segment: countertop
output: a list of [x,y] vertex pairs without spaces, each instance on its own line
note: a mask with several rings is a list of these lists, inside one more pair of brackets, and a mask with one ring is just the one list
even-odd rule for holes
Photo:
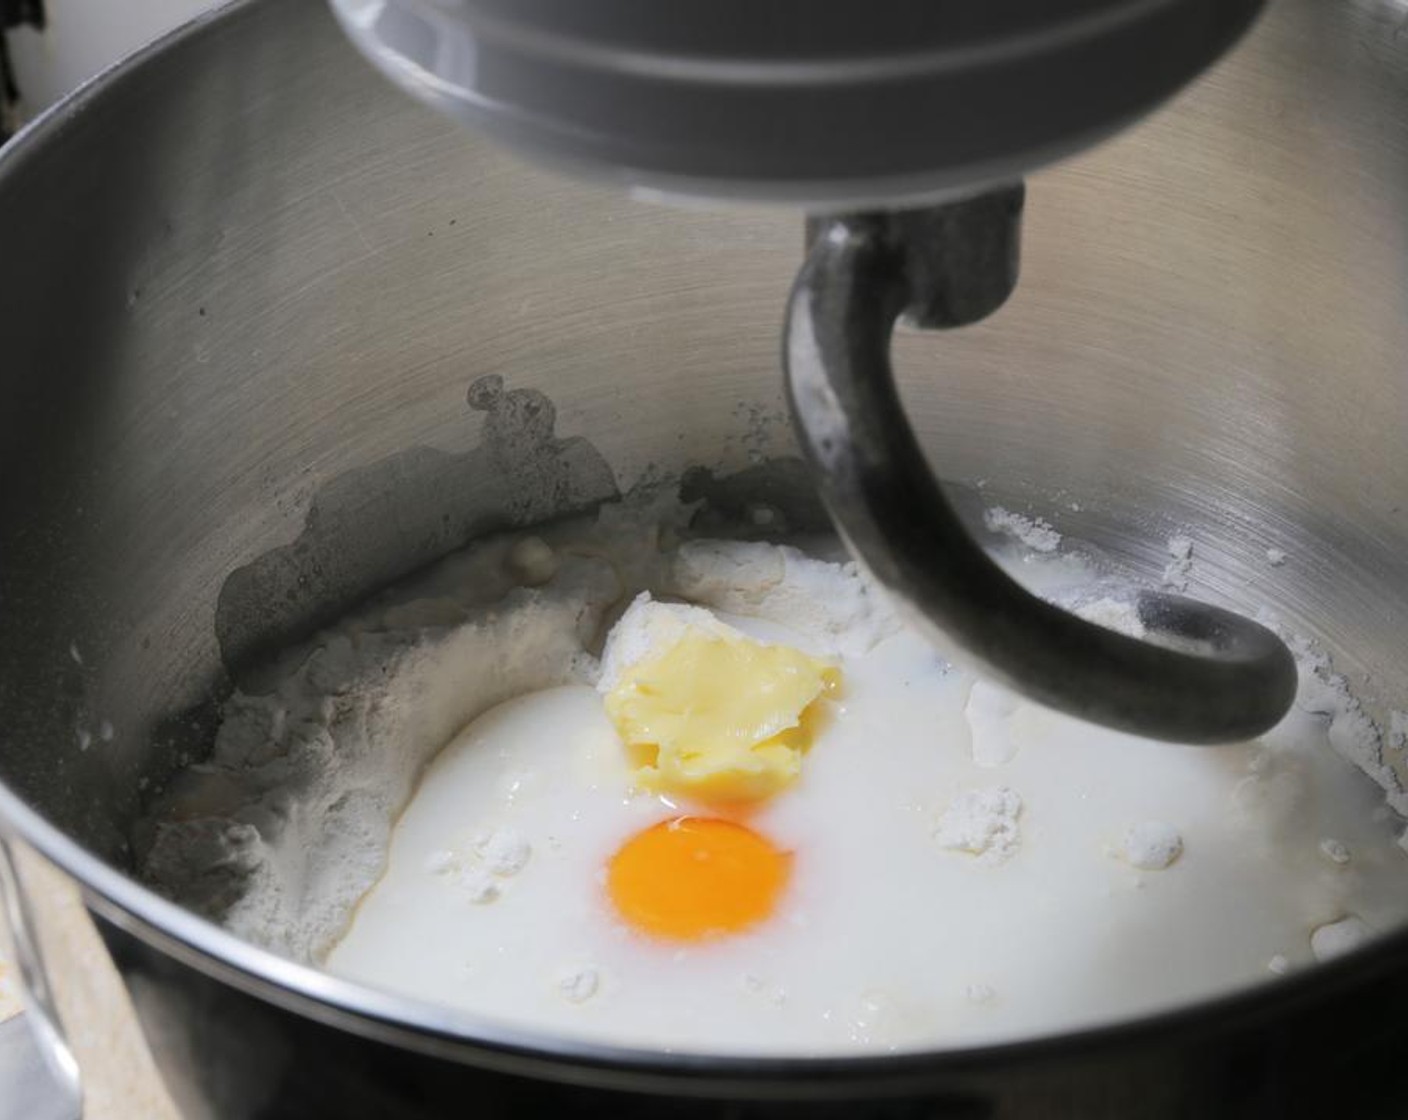
[[[53,946],[49,960],[84,960],[85,968],[55,975],[53,981],[72,1048],[81,1069],[85,1090],[84,1120],[179,1120],[179,1115],[163,1087],[125,990],[72,883],[33,853],[21,848],[18,853],[20,874],[38,915],[43,944]],[[46,1091],[36,1053],[26,1036],[24,1015],[0,1024],[0,1120],[51,1120],[44,1109],[58,1094]],[[8,960],[8,936],[3,937],[3,956]]]

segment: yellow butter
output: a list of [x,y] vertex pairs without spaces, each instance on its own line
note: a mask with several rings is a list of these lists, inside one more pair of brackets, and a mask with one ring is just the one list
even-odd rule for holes
[[661,653],[626,667],[605,697],[605,709],[627,749],[641,786],[663,792],[678,792],[704,801],[739,802],[766,798],[795,781],[815,730],[818,698],[840,683],[839,668],[788,646],[759,643],[741,635],[709,633],[691,627]]

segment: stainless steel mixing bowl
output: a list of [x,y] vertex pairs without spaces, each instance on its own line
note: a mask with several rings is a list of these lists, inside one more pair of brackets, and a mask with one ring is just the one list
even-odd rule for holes
[[[143,890],[127,877],[132,824],[146,794],[207,744],[215,703],[267,651],[481,531],[530,521],[699,466],[693,485],[721,505],[786,476],[746,472],[795,454],[780,408],[779,321],[803,240],[795,214],[665,210],[533,172],[409,102],[378,79],[345,43],[318,0],[243,0],[103,76],[0,153],[0,820],[79,882],[176,1092],[192,1116],[398,1116],[653,1113],[668,1096],[680,1115],[1183,1116],[1390,1114],[1399,999],[1408,998],[1408,937],[1394,935],[1345,960],[1224,1000],[1095,1032],[966,1052],[823,1062],[690,1059],[568,1044],[367,991],[252,949]],[[1398,0],[1281,0],[1243,48],[1169,110],[1099,153],[1031,180],[1023,282],[1010,305],[981,327],[898,341],[905,401],[938,471],[1008,503],[1027,503],[1128,570],[1157,578],[1172,531],[1195,538],[1198,594],[1271,610],[1323,643],[1378,716],[1408,701],[1402,613],[1408,586],[1408,375],[1408,36]]]

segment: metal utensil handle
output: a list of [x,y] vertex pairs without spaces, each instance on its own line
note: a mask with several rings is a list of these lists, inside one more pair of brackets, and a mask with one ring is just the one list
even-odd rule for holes
[[0,901],[10,933],[15,953],[19,988],[29,1026],[45,1065],[59,1088],[67,1098],[71,1115],[77,1120],[83,1113],[83,1091],[79,1066],[65,1036],[57,1003],[45,965],[43,953],[9,841],[0,836]]
[[1245,740],[1273,727],[1290,707],[1296,687],[1295,661],[1273,632],[1234,613],[1173,595],[1145,591],[1136,603],[1150,640],[1141,640],[1098,626],[1035,596],[1010,578],[971,538],[931,472],[900,402],[889,357],[892,329],[902,314],[922,326],[944,328],[973,322],[999,307],[1015,285],[1022,186],[923,210],[831,218],[811,223],[810,249],[790,299],[784,357],[794,426],[814,469],[819,493],[850,550],[929,633],[984,673],[1032,700],[1093,722],[1158,739],[1205,745]]

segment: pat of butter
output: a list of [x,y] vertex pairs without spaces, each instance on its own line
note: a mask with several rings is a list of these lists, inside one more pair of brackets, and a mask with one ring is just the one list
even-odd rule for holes
[[744,802],[770,797],[795,781],[814,734],[819,697],[840,683],[836,665],[789,646],[755,641],[701,609],[654,603],[646,595],[633,604],[614,630],[604,658],[602,688],[607,713],[623,742],[642,788],[683,794],[703,801]]

